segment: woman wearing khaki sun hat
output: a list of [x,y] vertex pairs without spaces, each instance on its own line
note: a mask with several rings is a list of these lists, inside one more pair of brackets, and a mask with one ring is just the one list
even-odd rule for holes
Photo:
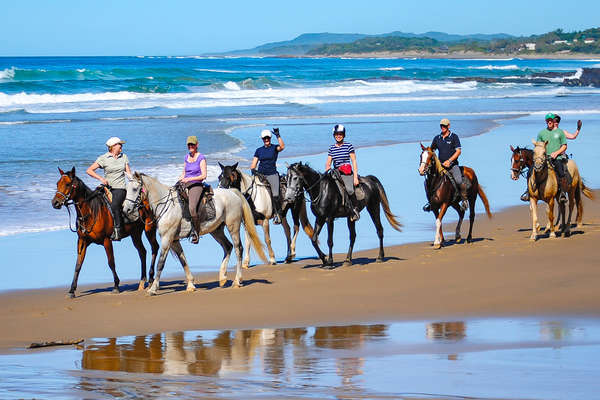
[[198,212],[198,207],[204,188],[203,182],[207,176],[207,163],[204,155],[198,152],[198,140],[196,136],[187,136],[186,143],[188,149],[188,153],[185,157],[184,162],[184,168],[182,173],[179,178],[179,181],[184,184],[188,191],[189,209],[192,220],[192,224],[195,232],[192,233],[192,243],[198,243],[199,239],[198,235],[202,221]]
[[[112,200],[111,207],[114,218],[113,240],[120,240],[123,234],[122,227],[122,217],[121,212],[123,202],[126,196],[126,190],[125,173],[129,178],[131,174],[128,157],[122,151],[122,145],[126,142],[117,137],[111,137],[105,143],[108,149],[106,153],[99,156],[95,162],[86,170],[87,174],[98,180],[103,184],[109,186],[112,194]],[[104,170],[104,177],[95,172],[99,168]]]

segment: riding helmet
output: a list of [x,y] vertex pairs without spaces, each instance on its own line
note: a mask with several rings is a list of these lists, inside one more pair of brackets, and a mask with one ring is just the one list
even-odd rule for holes
[[340,124],[336,124],[333,129],[333,132],[334,136],[336,133],[341,133],[345,135],[346,133],[346,131],[344,125]]

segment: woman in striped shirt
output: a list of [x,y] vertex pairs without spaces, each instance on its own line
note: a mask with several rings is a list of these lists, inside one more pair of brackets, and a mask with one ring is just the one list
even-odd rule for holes
[[336,143],[329,147],[327,160],[325,170],[329,171],[332,167],[338,170],[342,179],[344,186],[352,204],[353,215],[351,216],[351,220],[355,221],[359,219],[358,205],[354,189],[359,184],[358,177],[357,164],[355,151],[352,143],[344,142],[345,136],[345,126],[338,124],[333,127],[333,135]]

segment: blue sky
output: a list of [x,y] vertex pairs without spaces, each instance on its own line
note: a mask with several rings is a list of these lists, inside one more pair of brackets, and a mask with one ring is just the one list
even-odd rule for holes
[[19,0],[2,2],[0,16],[0,55],[188,55],[253,47],[271,41],[289,40],[300,34],[310,32],[362,33],[372,34],[383,33],[397,30],[418,33],[434,30],[452,33],[506,33],[521,35],[542,33],[559,28],[570,31],[600,26],[600,1],[548,1],[507,0],[500,2],[490,2],[483,0],[445,0],[405,1],[398,0],[344,1],[310,0],[294,1],[276,0],[255,1],[131,0],[54,0]]

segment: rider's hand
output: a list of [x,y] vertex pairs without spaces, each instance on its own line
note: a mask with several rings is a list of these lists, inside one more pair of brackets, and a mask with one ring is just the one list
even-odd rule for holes
[[581,129],[582,125],[582,121],[580,120],[578,120],[577,123],[577,130],[579,131]]
[[108,182],[105,178],[101,178],[100,180],[103,185],[108,186]]
[[442,165],[447,168],[451,167],[450,166],[450,162],[451,161],[447,160],[443,162]]
[[273,128],[273,130],[272,130],[274,135],[278,138],[280,137],[279,128]]
[[256,175],[257,171],[254,167],[252,170],[251,168],[251,173],[252,175]]
[[354,186],[358,186],[359,185],[359,181],[356,175],[355,174],[353,181]]
[[553,151],[550,155],[550,156],[552,159],[556,159],[557,155],[558,157],[558,153],[556,150],[554,153]]

